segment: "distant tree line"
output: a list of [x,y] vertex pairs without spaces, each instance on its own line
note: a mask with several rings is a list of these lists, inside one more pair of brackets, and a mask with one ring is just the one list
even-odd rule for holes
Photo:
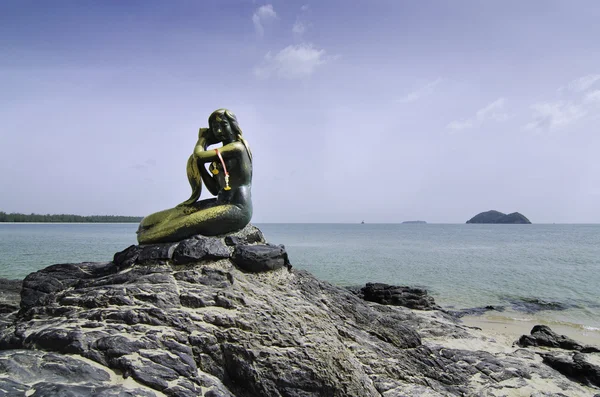
[[70,214],[58,214],[52,215],[48,214],[44,215],[38,214],[7,213],[0,211],[0,222],[32,222],[49,223],[53,222],[70,223],[124,223],[128,222],[133,223],[137,223],[141,221],[142,217],[128,216],[102,215],[83,216]]

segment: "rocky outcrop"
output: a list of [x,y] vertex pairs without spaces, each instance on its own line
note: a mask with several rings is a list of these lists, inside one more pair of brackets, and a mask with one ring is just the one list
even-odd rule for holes
[[557,334],[551,330],[548,326],[542,325],[537,325],[532,328],[530,335],[525,335],[521,336],[517,343],[518,345],[523,347],[534,346],[540,346],[564,349],[565,350],[573,350],[590,353],[591,352],[600,353],[600,349],[593,346],[585,346],[566,336]]
[[[488,337],[461,325],[455,318],[437,310],[422,311],[368,302],[346,290],[321,281],[306,272],[290,268],[281,246],[267,245],[257,229],[249,227],[238,235],[213,238],[197,237],[177,243],[128,247],[108,263],[57,264],[29,275],[23,282],[20,309],[9,323],[0,323],[0,374],[0,389],[9,395],[58,396],[68,395],[89,396],[282,396],[295,397],[318,396],[460,396],[469,395],[502,396],[519,390],[520,395],[533,395],[542,383],[569,396],[592,396],[591,389],[573,382],[549,366],[541,365],[541,357],[524,349],[509,352],[494,345]],[[252,273],[235,265],[238,252],[252,246],[262,246],[247,256],[256,262],[261,254],[274,270],[258,269]]]
[[582,353],[568,354],[562,354],[541,354],[544,363],[570,378],[585,385],[600,387],[600,365],[597,365],[589,361],[590,356]]
[[[517,345],[524,347],[536,347],[551,348],[556,351],[550,352],[543,350],[538,352],[543,359],[544,363],[570,378],[585,385],[600,387],[600,365],[593,363],[594,355],[583,353],[600,353],[600,349],[593,346],[585,346],[566,336],[557,334],[551,330],[548,326],[540,325],[534,326],[529,335],[524,335],[519,338]],[[596,362],[600,362],[598,355],[595,355]],[[575,351],[575,353],[571,353],[567,351]]]
[[13,280],[2,278],[0,278],[0,314],[10,313],[18,309],[20,300],[20,293],[22,286],[22,280]]
[[496,311],[501,312],[505,310],[504,306],[497,306],[487,305],[489,306],[469,308],[457,310],[442,310],[446,313],[459,318],[466,316],[480,316],[490,311]]
[[13,280],[2,278],[0,278],[0,330],[13,322],[17,311],[18,311],[20,302],[20,293],[22,286],[22,280]]
[[435,302],[433,297],[431,297],[425,289],[406,286],[397,286],[381,283],[368,283],[362,288],[358,289],[352,288],[350,290],[367,301],[374,302],[385,305],[401,306],[418,310],[435,310],[441,308]]
[[506,214],[493,210],[489,210],[491,211],[482,212],[478,214],[466,222],[468,224],[476,223],[483,224],[531,224],[531,222],[523,215],[517,212]]

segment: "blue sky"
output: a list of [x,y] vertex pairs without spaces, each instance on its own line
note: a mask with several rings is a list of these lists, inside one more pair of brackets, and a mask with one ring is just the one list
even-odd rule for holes
[[458,2],[381,0],[300,2],[292,1],[67,1],[41,2],[8,0],[0,3],[0,168],[0,210],[14,212],[144,215],[176,205],[190,196],[185,167],[200,128],[207,125],[208,114],[223,106],[234,111],[254,153],[254,222],[397,222],[419,219],[435,222],[461,223],[482,210],[520,211],[536,223],[600,223],[600,50],[600,4],[594,1],[462,1]]

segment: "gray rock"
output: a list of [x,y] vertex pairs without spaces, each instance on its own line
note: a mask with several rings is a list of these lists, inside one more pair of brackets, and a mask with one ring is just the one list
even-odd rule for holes
[[115,384],[111,381],[111,376],[116,376],[115,372],[87,360],[72,356],[48,352],[29,350],[9,350],[0,352],[0,373],[10,374],[10,379],[0,379],[0,395],[13,396],[23,396],[27,395],[38,396],[112,396],[116,397],[127,396],[153,397],[157,395],[153,390],[141,384],[127,389]]
[[[54,265],[29,275],[23,282],[20,307],[13,320],[0,329],[0,382],[0,390],[9,395],[82,396],[223,396],[227,397],[274,396],[303,397],[312,396],[367,397],[480,395],[493,396],[509,395],[517,387],[534,392],[541,378],[570,396],[591,395],[589,389],[571,381],[549,366],[540,365],[540,357],[521,348],[511,355],[464,349],[459,341],[477,337],[455,318],[436,310],[418,311],[366,301],[348,291],[317,279],[307,272],[287,269],[283,246],[264,246],[264,240],[249,243],[248,235],[259,236],[251,231],[233,249],[222,244],[218,247],[262,256],[272,271],[255,273],[240,270],[234,263],[235,256],[211,259],[191,252],[205,252],[194,244],[185,249],[186,263],[175,263],[176,244],[145,246],[133,246],[115,255],[113,262]],[[423,293],[413,292],[420,300]]]
[[600,387],[600,366],[590,363],[587,359],[587,355],[583,353],[576,353],[572,355],[556,354],[542,354],[543,362],[553,368],[570,378],[587,385]]
[[154,244],[150,245],[140,246],[140,249],[137,260],[140,263],[145,263],[159,261],[165,261],[171,259],[176,248],[179,243],[164,243],[162,244]]
[[9,313],[13,311],[18,310],[19,306],[20,297],[20,293],[22,286],[22,280],[13,280],[2,278],[0,278],[0,314],[4,314]]
[[196,236],[193,238],[187,239],[180,242],[174,252],[173,257],[173,262],[176,264],[186,264],[203,260],[227,258],[231,256],[231,252],[224,243],[222,239],[212,237]]
[[22,280],[11,280],[3,278],[0,278],[0,330],[13,322],[16,314],[20,306],[20,292],[22,288]]
[[419,310],[428,310],[441,309],[435,303],[433,297],[429,296],[426,289],[403,286],[397,286],[380,283],[367,283],[360,291],[359,295],[368,301],[375,302],[386,305],[390,305],[401,306]]
[[230,246],[250,244],[266,244],[266,241],[262,232],[256,227],[252,225],[249,225],[240,231],[223,236],[221,236],[226,244]]
[[591,353],[592,352],[600,352],[599,348],[592,346],[583,346],[574,340],[563,335],[555,334],[548,326],[542,325],[535,325],[532,329],[529,335],[525,335],[521,336],[517,343],[518,345],[523,347],[534,346],[541,346],[565,349],[566,350],[573,350]]
[[285,247],[282,245],[274,245],[268,244],[266,245],[240,245],[236,246],[232,259],[235,264],[241,269],[246,271],[255,273],[269,271],[279,269],[285,266],[290,266]]
[[549,301],[541,299],[534,297],[520,297],[516,298],[512,297],[509,297],[508,300],[513,310],[532,314],[537,312],[550,310],[555,311],[560,311],[575,307],[574,305],[561,302]]
[[449,314],[455,317],[460,318],[466,316],[478,316],[483,314],[489,311],[497,311],[501,312],[505,310],[504,306],[497,306],[487,305],[489,306],[469,308],[457,310],[443,310],[444,312]]

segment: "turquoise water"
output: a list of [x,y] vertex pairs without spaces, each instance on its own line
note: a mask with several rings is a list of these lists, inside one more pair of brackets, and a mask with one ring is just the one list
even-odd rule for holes
[[[463,308],[490,305],[510,305],[509,301],[536,298],[569,306],[565,311],[546,311],[535,314],[546,321],[582,327],[594,331],[600,330],[600,225],[546,225],[354,224],[258,224],[270,243],[285,244],[294,267],[308,270],[320,278],[339,285],[362,285],[369,281],[422,286],[428,289],[441,306]],[[136,224],[0,224],[0,277],[23,278],[29,273],[55,263],[111,260],[113,253],[135,243]]]

